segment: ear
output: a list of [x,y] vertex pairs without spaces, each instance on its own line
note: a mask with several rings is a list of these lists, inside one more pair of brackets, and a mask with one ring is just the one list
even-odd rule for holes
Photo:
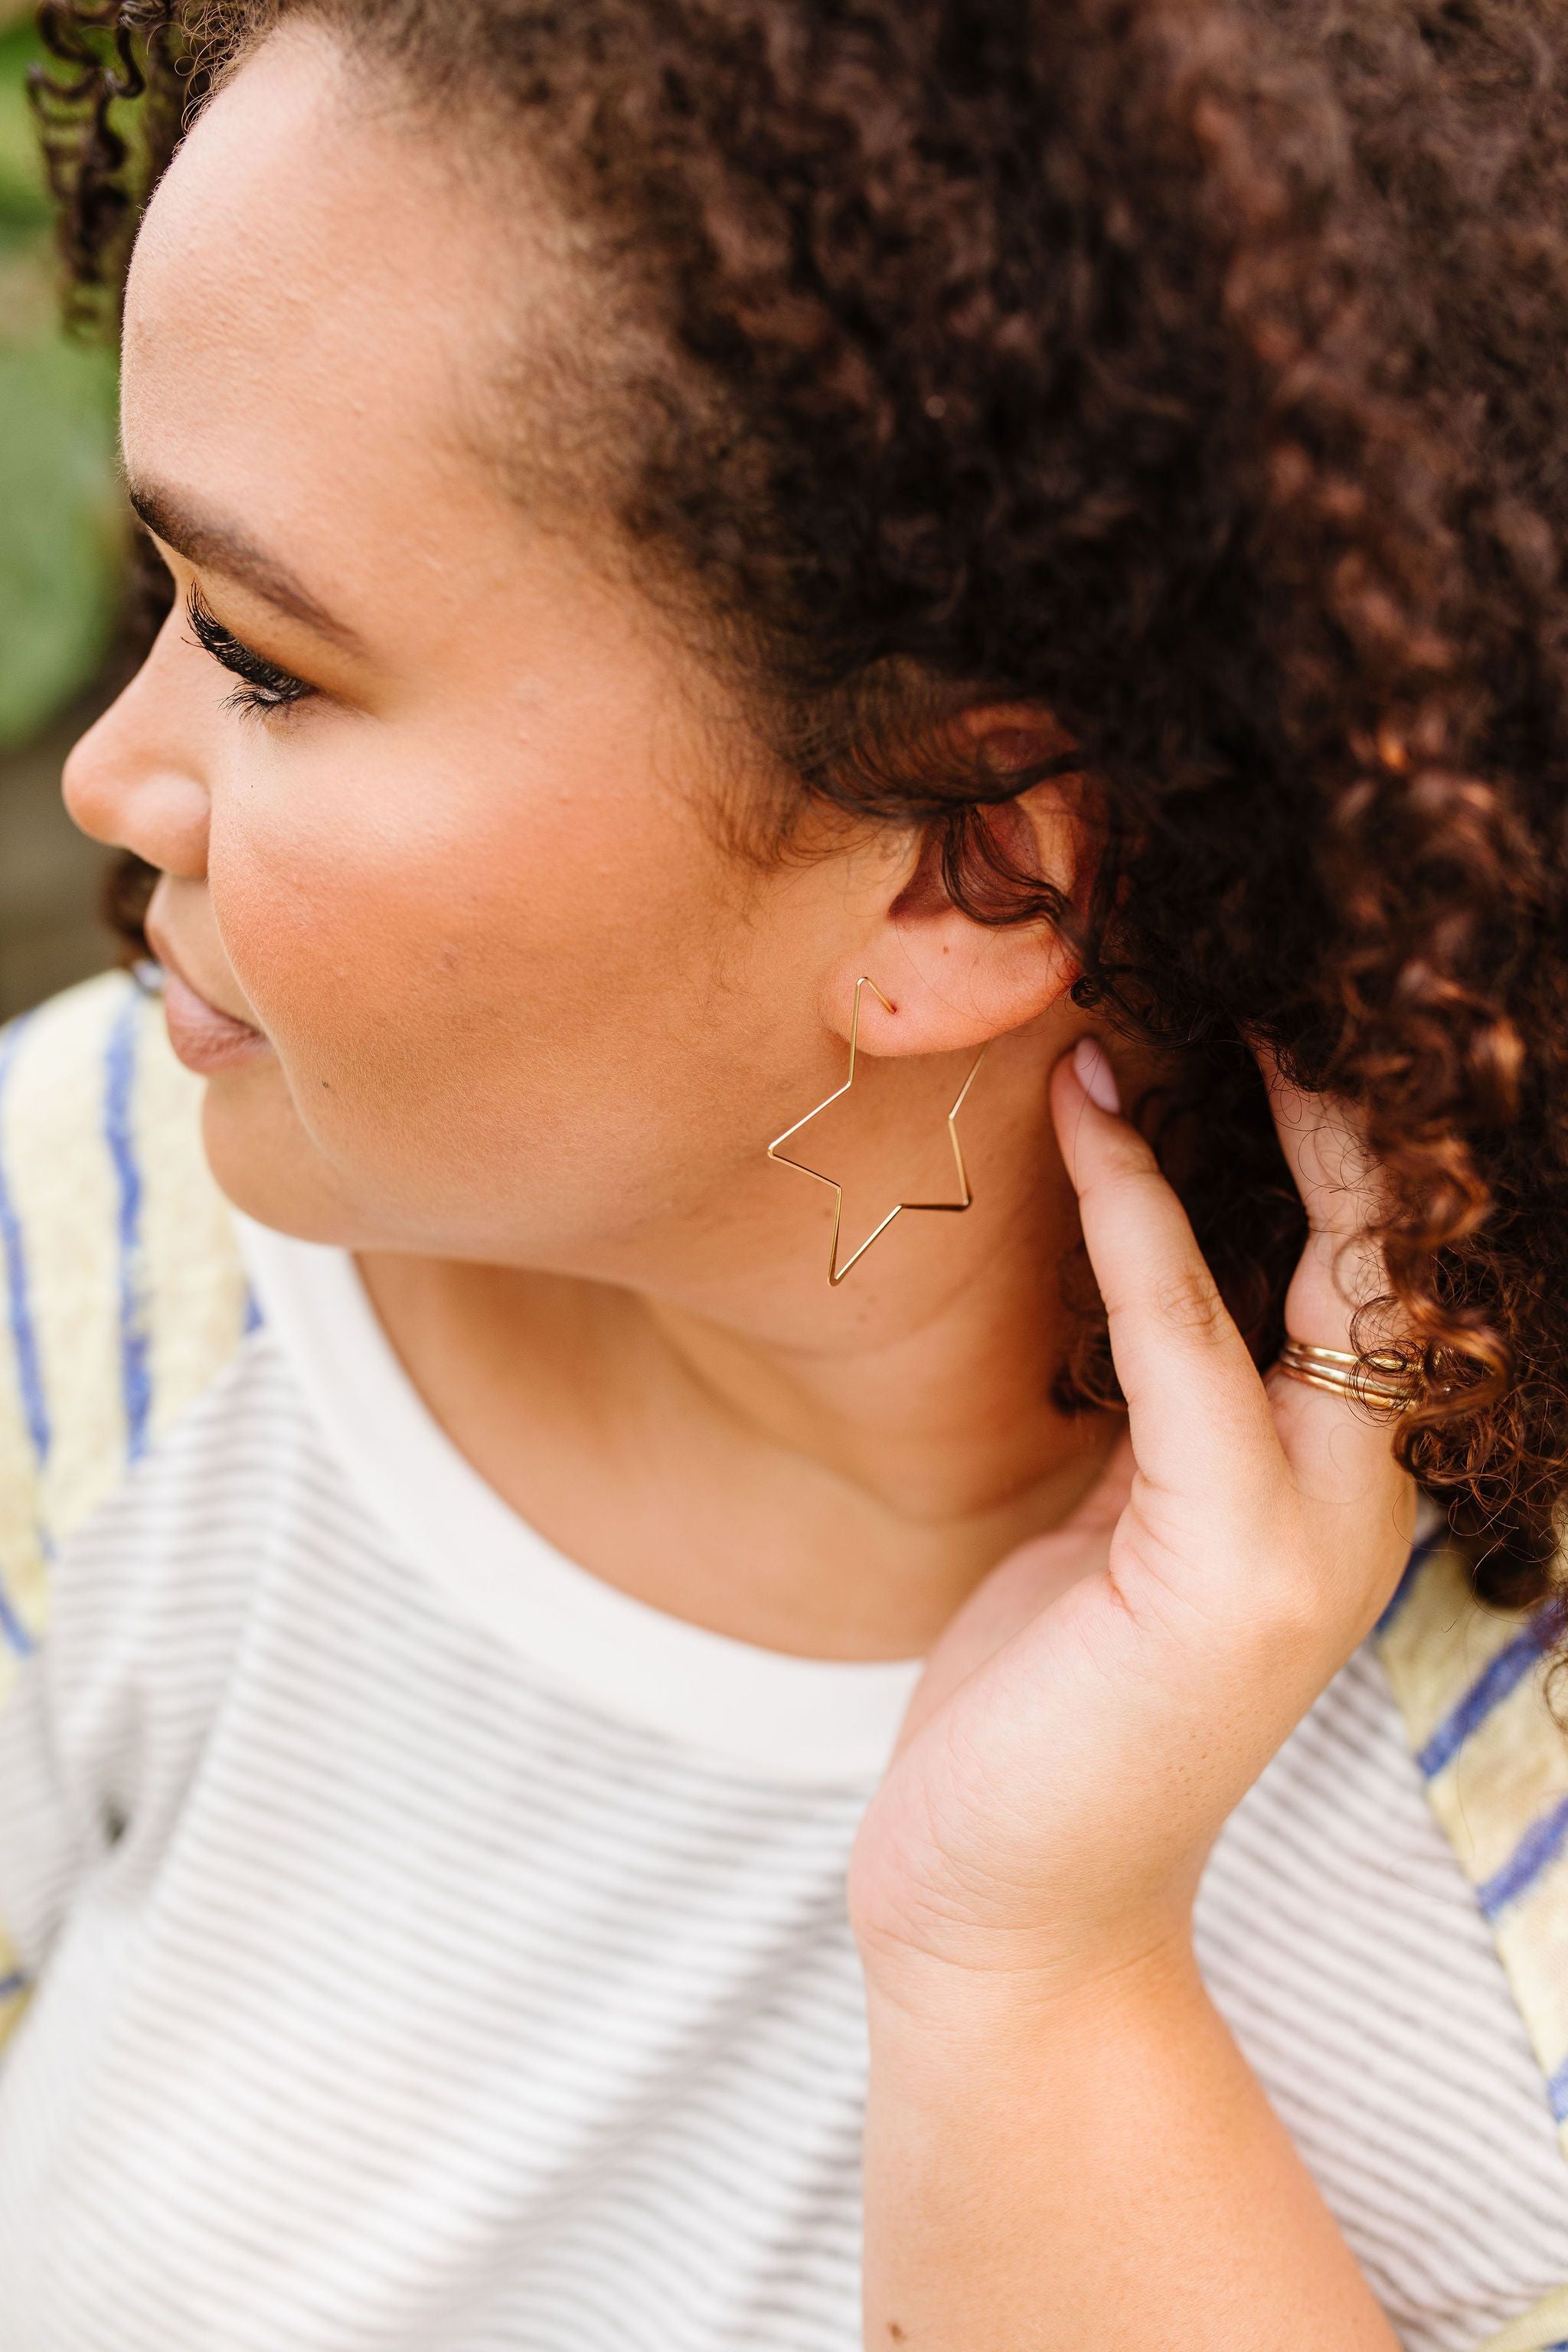
[[[863,1051],[890,1057],[973,1048],[1030,1022],[1064,999],[1082,967],[1048,916],[1014,922],[980,922],[955,904],[943,881],[938,837],[928,829],[895,873],[856,949],[831,975],[825,1015],[831,1028],[848,1038],[858,978],[864,972],[893,1006],[890,1013],[869,987],[862,994],[858,1041]],[[985,828],[995,872],[1020,877],[1019,898],[1029,882],[1049,884],[1068,904],[1079,903],[1091,852],[1089,829],[1076,778],[1029,785],[1012,799],[976,809],[976,823]],[[1062,752],[1063,734],[1049,719],[1013,705],[968,713],[958,729],[964,758],[987,774],[1034,773]],[[1001,911],[1012,895],[1001,878],[988,894]]]

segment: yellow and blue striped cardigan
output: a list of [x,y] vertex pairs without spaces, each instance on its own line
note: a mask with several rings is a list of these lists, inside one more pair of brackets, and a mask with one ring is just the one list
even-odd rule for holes
[[[171,1056],[158,1006],[122,974],[110,974],[75,989],[0,1033],[0,1695],[44,1627],[50,1554],[208,1383],[238,1345],[252,1312],[228,1215],[204,1161],[199,1137],[199,1087]],[[1542,1669],[1555,1624],[1551,1610],[1516,1618],[1479,1608],[1458,1555],[1438,1543],[1415,1559],[1376,1635],[1419,1773],[1489,1926],[1540,2063],[1568,2158],[1568,1741],[1545,1706]],[[1568,2352],[1568,2281],[1484,2352]],[[19,2015],[27,1990],[0,1933],[0,2038]]]

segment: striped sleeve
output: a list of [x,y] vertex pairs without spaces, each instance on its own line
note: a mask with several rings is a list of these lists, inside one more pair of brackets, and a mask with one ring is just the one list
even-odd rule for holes
[[[170,1055],[157,1002],[118,971],[81,985],[0,1031],[0,1707],[26,1703],[15,1689],[45,1633],[50,1559],[58,1543],[111,1492],[126,1468],[213,1379],[236,1347],[247,1318],[247,1295],[226,1211],[205,1167],[199,1137],[200,1088]],[[0,2039],[18,2015],[27,1985],[0,1892]]]
[[[1545,1684],[1549,1663],[1565,1631],[1562,1603],[1554,1601],[1524,1616],[1486,1611],[1475,1601],[1462,1555],[1444,1543],[1415,1559],[1380,1630],[1380,1648],[1427,1797],[1463,1868],[1491,1933],[1543,2075],[1546,2095],[1568,2158],[1568,1736],[1552,1711]],[[1563,2352],[1568,2344],[1568,2280],[1492,2342],[1485,2352]]]

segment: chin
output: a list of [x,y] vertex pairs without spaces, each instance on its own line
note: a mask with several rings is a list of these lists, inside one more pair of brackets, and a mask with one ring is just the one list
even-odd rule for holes
[[342,1194],[340,1180],[303,1129],[275,1059],[207,1078],[202,1124],[205,1153],[218,1187],[235,1208],[258,1223],[303,1240],[353,1248],[372,1246],[375,1237]]

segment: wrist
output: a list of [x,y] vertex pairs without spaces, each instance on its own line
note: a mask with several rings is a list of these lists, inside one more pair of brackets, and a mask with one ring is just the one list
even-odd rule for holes
[[951,2057],[967,2068],[994,2052],[1004,2063],[1018,2049],[1070,2038],[1094,2042],[1145,2030],[1152,2017],[1173,2020],[1195,2004],[1207,2008],[1207,1995],[1197,1969],[1187,1921],[1091,1951],[1032,1956],[1026,1964],[962,1965],[914,1951],[863,1957],[872,2046],[918,2056],[920,2063],[940,2065]]

